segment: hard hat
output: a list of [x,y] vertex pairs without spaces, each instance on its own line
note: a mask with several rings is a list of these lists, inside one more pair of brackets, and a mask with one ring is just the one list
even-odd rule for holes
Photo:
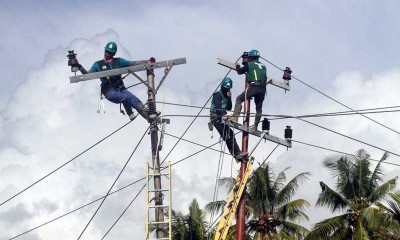
[[230,89],[233,87],[233,83],[231,78],[225,77],[227,78],[225,78],[221,81],[221,85],[225,88]]
[[108,42],[105,47],[105,51],[113,53],[116,53],[117,51],[117,44],[114,42]]
[[260,54],[258,50],[257,50],[254,49],[250,51],[248,55],[250,57],[260,57]]

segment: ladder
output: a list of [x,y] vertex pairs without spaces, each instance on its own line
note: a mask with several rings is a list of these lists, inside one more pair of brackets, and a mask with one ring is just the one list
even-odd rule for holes
[[248,161],[246,170],[242,179],[239,173],[236,179],[235,184],[230,194],[227,202],[225,205],[224,210],[215,235],[214,240],[225,240],[227,235],[233,219],[235,215],[238,204],[245,188],[251,172],[253,166],[254,158],[250,156],[250,160]]
[[[168,162],[168,167],[160,167],[160,173],[150,173],[150,169],[154,169],[150,167],[148,161],[146,164],[146,223],[145,228],[146,240],[172,240],[172,205],[171,198],[172,200],[171,189],[171,164],[172,163]],[[154,189],[153,184],[151,184],[151,180],[155,177],[166,177],[168,180],[168,189]],[[168,231],[168,236],[161,238],[150,238],[150,232],[156,227],[160,227]],[[163,216],[167,218],[160,222],[150,220],[150,214],[156,212],[154,211],[159,209],[163,210],[164,214],[166,213],[166,209],[168,209],[168,214]],[[153,200],[155,199],[153,198],[150,199],[150,195],[156,195],[156,193],[160,193],[162,197],[168,195],[168,198],[166,204],[165,201],[167,199],[163,199],[163,205],[155,205]]]

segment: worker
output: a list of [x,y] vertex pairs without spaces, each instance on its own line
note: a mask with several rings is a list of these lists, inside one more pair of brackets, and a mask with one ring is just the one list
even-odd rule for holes
[[[135,95],[128,91],[124,85],[123,78],[122,80],[121,74],[112,76],[100,78],[101,82],[101,92],[109,101],[117,104],[119,103],[123,105],[131,121],[137,117],[133,112],[132,108],[136,109],[141,116],[147,120],[149,119],[148,109],[144,105]],[[121,58],[116,58],[114,57],[117,51],[117,44],[114,42],[108,42],[105,47],[104,55],[104,59],[95,62],[92,66],[88,72],[82,65],[78,63],[79,71],[83,74],[103,71],[108,70],[121,68],[145,63],[150,61],[131,61]]]
[[252,130],[256,131],[262,115],[262,107],[266,92],[267,74],[267,70],[265,65],[259,61],[260,54],[258,50],[251,50],[249,53],[245,52],[242,56],[243,62],[242,60],[243,68],[237,62],[236,66],[236,70],[239,75],[246,74],[246,80],[250,86],[246,90],[237,97],[234,109],[234,112],[230,120],[237,123],[240,112],[242,108],[242,104],[246,99],[249,100],[254,97],[254,99],[256,110],[256,114],[254,124]]
[[222,138],[225,142],[231,155],[238,161],[248,161],[247,153],[242,153],[237,143],[233,132],[229,126],[221,122],[228,120],[227,110],[231,110],[232,108],[231,93],[230,89],[232,88],[232,80],[227,77],[222,80],[221,85],[221,89],[213,94],[210,111],[210,119],[213,125],[217,130]]

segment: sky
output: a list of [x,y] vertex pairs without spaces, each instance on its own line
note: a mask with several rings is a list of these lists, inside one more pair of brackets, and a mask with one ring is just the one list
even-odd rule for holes
[[[400,87],[400,70],[398,41],[400,34],[398,9],[400,5],[399,1],[250,1],[113,1],[28,1],[17,0],[0,2],[0,50],[4,56],[0,60],[3,86],[0,90],[0,202],[4,201],[87,149],[128,122],[128,118],[119,113],[119,106],[105,101],[105,114],[96,112],[99,101],[99,80],[71,84],[68,77],[72,75],[67,64],[67,51],[74,49],[81,64],[87,68],[102,57],[105,44],[114,40],[119,46],[117,56],[133,60],[155,58],[159,61],[185,57],[188,63],[174,67],[157,95],[157,101],[200,106],[205,104],[229,69],[216,64],[219,57],[233,62],[245,51],[257,49],[266,60],[281,68],[291,67],[294,76],[337,101],[354,109],[361,109],[397,106]],[[150,137],[145,133],[149,123],[139,117],[128,125],[37,184],[0,207],[0,240],[8,239],[86,204],[106,194],[143,135],[143,140],[113,189],[113,191],[145,177],[145,163],[151,161]],[[361,148],[370,153],[372,159],[380,159],[385,150],[392,153],[387,161],[399,164],[400,125],[396,112],[367,115],[391,130],[359,115],[305,119],[310,122],[289,119],[271,121],[271,135],[283,138],[284,128],[288,125],[293,128],[293,148],[278,147],[268,160],[276,173],[290,167],[286,172],[288,181],[301,172],[309,171],[313,176],[299,189],[296,197],[306,199],[311,205],[306,211],[311,221],[302,224],[308,227],[332,214],[326,209],[314,206],[320,190],[320,180],[334,188],[334,180],[322,164],[324,159],[338,155],[332,152],[298,143],[302,142],[352,154]],[[227,155],[221,160],[219,152],[208,150],[177,163],[172,169],[173,197],[173,208],[186,214],[189,203],[196,197],[201,207],[212,201],[219,161],[223,160],[221,177],[235,176],[240,166]],[[268,114],[301,115],[349,110],[293,78],[289,93],[270,85],[262,111]],[[101,239],[143,186],[142,181],[107,198],[81,239]],[[77,239],[99,204],[95,203],[16,239]],[[145,195],[143,191],[104,239],[144,239]],[[166,135],[160,158],[175,163],[203,148],[181,140],[170,153],[177,140]],[[206,146],[218,142],[218,134],[207,130],[207,117],[199,117],[183,137]],[[194,118],[170,116],[171,122],[166,128],[168,135],[181,136]],[[161,104],[156,106],[165,115],[196,115],[200,109]],[[275,143],[262,141],[253,154],[257,163],[262,162],[275,147]],[[244,91],[244,77],[229,73],[234,82],[233,97]],[[384,180],[400,175],[400,167],[392,165],[384,165]],[[147,99],[146,87],[139,86],[129,89],[143,101]],[[266,62],[269,77],[280,79],[283,72]],[[126,77],[125,84],[129,85],[139,82],[134,77]],[[160,80],[164,72],[160,69],[156,71],[156,81]],[[221,188],[217,197],[224,200],[227,196]],[[257,138],[250,137],[250,149],[256,144]],[[216,145],[215,149],[223,149],[225,145]],[[209,110],[203,110],[201,116],[207,115]]]

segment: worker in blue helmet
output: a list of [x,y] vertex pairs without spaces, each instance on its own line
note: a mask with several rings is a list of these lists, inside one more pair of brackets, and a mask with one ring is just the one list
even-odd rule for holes
[[222,121],[228,120],[227,111],[232,109],[231,93],[230,89],[232,88],[233,84],[232,79],[227,77],[222,80],[220,90],[214,93],[212,97],[211,105],[210,110],[210,119],[213,125],[217,130],[222,138],[225,142],[231,155],[238,161],[247,161],[247,154],[242,152],[239,147],[237,143],[233,132],[228,125],[222,123]]
[[[122,103],[130,119],[130,120],[134,120],[136,116],[133,112],[132,108],[136,109],[141,116],[147,120],[149,120],[148,110],[140,100],[133,94],[127,90],[125,86],[121,75],[116,75],[112,76],[100,78],[101,82],[101,93],[110,101],[114,103]],[[116,42],[108,42],[105,46],[104,57],[103,59],[95,62],[92,66],[89,71],[85,70],[79,63],[79,69],[82,74],[97,72],[114,69],[126,67],[134,65],[143,64],[149,61],[132,61],[121,58],[114,57],[117,52],[118,48]]]
[[235,102],[234,112],[231,119],[234,123],[238,121],[238,117],[242,108],[242,103],[247,99],[255,98],[254,99],[256,110],[256,114],[254,124],[252,130],[256,131],[260,121],[262,114],[262,107],[266,92],[267,76],[267,70],[265,65],[259,61],[260,55],[258,50],[253,49],[245,55],[242,56],[243,60],[242,62],[243,66],[241,68],[239,64],[236,64],[236,70],[239,75],[246,74],[246,80],[249,84],[248,88],[236,98],[236,104]]

